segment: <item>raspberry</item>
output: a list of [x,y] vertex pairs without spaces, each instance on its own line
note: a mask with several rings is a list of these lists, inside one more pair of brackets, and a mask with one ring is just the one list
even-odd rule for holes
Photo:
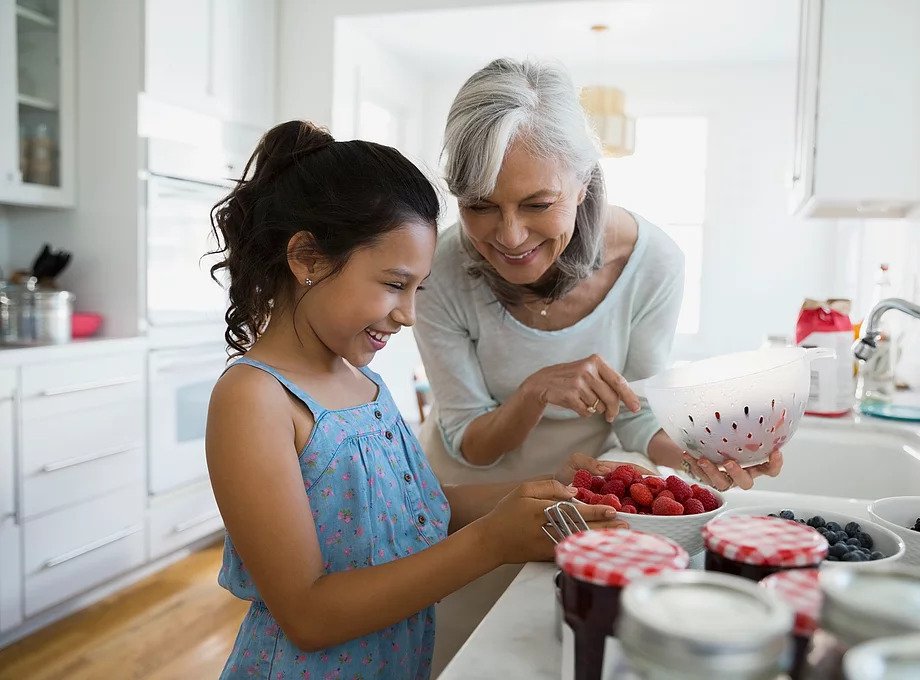
[[675,498],[678,502],[682,502],[692,496],[692,490],[688,484],[677,476],[671,475],[666,480],[667,488],[674,493]]
[[654,500],[652,508],[652,513],[656,515],[665,515],[674,516],[684,514],[684,506],[676,500],[669,498],[660,496]]
[[654,496],[650,489],[645,485],[641,483],[635,483],[630,486],[630,496],[642,506],[650,507],[654,499]]
[[604,478],[599,476],[594,476],[590,485],[590,489],[596,493],[600,493],[605,483]]
[[664,489],[656,495],[656,499],[658,497],[665,497],[676,500],[676,499],[673,492],[668,489]]
[[578,500],[588,504],[593,504],[594,500],[595,494],[589,489],[583,487],[579,487],[576,493],[575,498]]
[[684,504],[684,514],[687,515],[700,514],[706,511],[701,501],[691,497]]
[[596,496],[596,504],[611,507],[618,511],[621,510],[621,504],[618,498],[612,494],[608,494],[604,495],[600,495]]
[[666,488],[666,483],[664,479],[657,477],[648,476],[643,479],[643,483],[651,490],[652,494],[657,496],[658,493]]
[[616,468],[612,474],[614,479],[618,479],[623,481],[625,485],[629,485],[636,481],[634,478],[637,476],[632,468],[627,465],[621,465]]
[[624,504],[619,512],[629,514],[637,514],[637,510],[635,506],[630,504]]
[[651,515],[653,514],[652,511],[645,509],[641,510],[640,510],[638,514],[643,515]]
[[572,484],[577,488],[583,488],[590,489],[593,479],[593,475],[587,470],[579,469],[581,470],[576,471]]
[[621,497],[625,495],[626,485],[620,480],[606,481],[601,490],[601,494],[612,494]]
[[628,494],[620,498],[622,505],[631,505],[635,507],[639,507],[639,503],[635,500]]
[[704,487],[699,487],[693,491],[693,498],[701,502],[706,512],[714,510],[720,506],[719,500],[716,497],[710,490]]

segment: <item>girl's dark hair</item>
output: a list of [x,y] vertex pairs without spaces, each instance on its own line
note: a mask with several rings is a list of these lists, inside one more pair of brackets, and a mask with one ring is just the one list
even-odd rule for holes
[[225,316],[227,326],[225,337],[233,357],[244,353],[261,334],[274,308],[286,302],[298,285],[288,265],[288,242],[298,232],[310,234],[310,254],[330,267],[332,275],[339,273],[355,250],[372,246],[383,235],[414,220],[436,226],[440,205],[434,188],[420,170],[394,148],[360,140],[338,142],[325,130],[303,121],[294,120],[275,126],[262,137],[234,189],[211,210],[211,222],[219,246],[213,253],[224,258],[211,268],[211,277],[224,268],[229,275],[229,307]]

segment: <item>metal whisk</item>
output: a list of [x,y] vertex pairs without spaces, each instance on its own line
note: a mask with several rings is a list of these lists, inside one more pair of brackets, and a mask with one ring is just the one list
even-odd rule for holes
[[[548,522],[542,527],[547,536],[556,544],[568,536],[579,532],[588,530],[589,526],[574,504],[567,501],[560,501],[543,510]],[[551,529],[558,535],[552,534]]]

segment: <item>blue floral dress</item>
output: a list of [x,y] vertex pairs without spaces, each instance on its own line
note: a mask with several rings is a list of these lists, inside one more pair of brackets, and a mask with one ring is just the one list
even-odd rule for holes
[[[325,409],[271,366],[244,357],[237,361],[269,372],[311,411],[316,422],[310,439],[300,454],[300,468],[318,535],[326,574],[382,564],[420,551],[446,538],[450,514],[449,505],[414,435],[405,423],[381,378],[368,368],[361,371],[378,386],[378,396],[374,402],[341,410]],[[221,679],[260,678],[267,680],[318,680],[372,678],[424,679],[429,677],[434,638],[434,611],[432,606],[388,627],[340,645],[315,652],[303,652],[287,638],[261,598],[227,534],[218,582],[237,597],[253,602],[243,621]]]

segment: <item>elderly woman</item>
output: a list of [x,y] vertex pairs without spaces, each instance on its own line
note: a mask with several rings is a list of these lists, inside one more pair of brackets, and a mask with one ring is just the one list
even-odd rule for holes
[[723,472],[707,461],[695,462],[662,430],[646,404],[631,391],[626,381],[652,376],[666,367],[682,299],[683,256],[667,235],[642,217],[607,204],[598,150],[568,75],[557,67],[500,58],[473,75],[460,89],[450,110],[445,133],[446,180],[460,207],[460,222],[441,234],[430,281],[419,297],[416,335],[436,404],[420,438],[442,482],[516,480],[552,472],[575,450],[595,457],[613,451],[612,457],[650,467],[661,465],[684,469],[717,489],[750,488],[758,474],[776,475],[782,464],[778,451],[763,466],[745,469],[730,461]]
[[[430,280],[418,300],[416,336],[436,403],[420,438],[437,476],[445,483],[519,480],[553,472],[576,451],[651,467],[659,465],[682,469],[721,491],[735,485],[749,489],[758,475],[777,475],[783,461],[778,451],[764,465],[746,470],[729,461],[723,472],[707,461],[695,462],[662,430],[647,405],[631,391],[626,381],[652,376],[666,367],[682,299],[683,256],[667,235],[642,217],[607,203],[596,141],[590,132],[574,86],[563,69],[553,66],[499,59],[474,74],[460,89],[449,112],[444,145],[447,184],[459,202],[460,222],[441,233]],[[492,575],[490,584],[473,584],[446,601],[440,610],[437,664],[450,654],[487,610],[511,574]]]

